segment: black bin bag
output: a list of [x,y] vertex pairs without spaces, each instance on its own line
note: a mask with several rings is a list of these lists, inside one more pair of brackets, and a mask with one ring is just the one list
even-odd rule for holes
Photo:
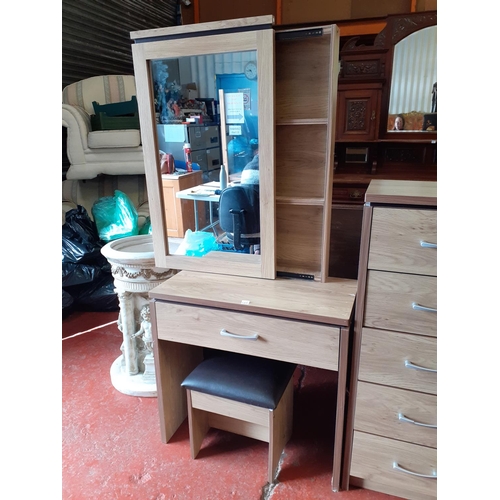
[[65,223],[62,227],[62,278],[63,300],[63,312],[78,309],[94,311],[114,311],[119,309],[118,300],[114,291],[113,278],[111,274],[111,266],[101,252],[101,248],[105,243],[100,240],[95,223],[90,218],[84,207],[80,206],[67,212]]

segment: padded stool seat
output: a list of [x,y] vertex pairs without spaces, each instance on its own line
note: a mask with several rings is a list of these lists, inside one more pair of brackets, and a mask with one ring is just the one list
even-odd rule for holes
[[181,384],[187,391],[188,411],[191,457],[196,458],[205,435],[210,427],[228,431],[269,443],[268,480],[272,484],[280,456],[291,435],[293,411],[293,375],[296,365],[279,361],[231,353],[225,353],[205,360],[196,367]]

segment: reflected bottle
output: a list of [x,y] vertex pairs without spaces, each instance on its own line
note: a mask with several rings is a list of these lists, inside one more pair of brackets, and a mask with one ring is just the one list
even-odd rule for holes
[[184,143],[183,150],[184,148],[184,152],[186,167],[186,171],[188,172],[192,172],[192,164],[191,151],[191,147],[190,143]]
[[220,189],[221,191],[227,188],[228,180],[227,172],[226,167],[224,164],[222,164],[220,170]]

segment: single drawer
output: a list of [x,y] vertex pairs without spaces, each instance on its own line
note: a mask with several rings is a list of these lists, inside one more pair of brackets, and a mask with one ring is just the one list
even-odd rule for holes
[[[332,370],[338,370],[338,360],[340,329],[332,326],[278,318],[260,315],[156,301],[157,334],[159,339],[195,345],[274,359]],[[221,331],[227,332],[235,337],[222,336]],[[244,335],[255,339],[244,339]]]
[[196,151],[192,151],[192,159],[193,163],[198,163],[202,171],[207,172],[215,169],[219,169],[221,165],[221,153],[220,148],[213,148],[209,149],[201,149]]
[[353,441],[353,449],[350,473],[350,483],[360,487],[406,498],[417,499],[435,499],[437,495],[437,456],[436,449],[355,431]]
[[436,277],[414,275],[375,271],[368,271],[365,310],[364,326],[430,336],[437,336],[437,281]]
[[372,269],[437,276],[437,210],[425,210],[375,207],[373,211],[368,268]]
[[360,380],[432,394],[437,394],[437,337],[427,337],[404,333],[364,328],[362,334],[360,362],[358,378]]
[[412,391],[363,382],[359,382],[357,388],[355,419],[354,428],[357,430],[435,448],[437,444],[437,399],[435,395],[424,394]]

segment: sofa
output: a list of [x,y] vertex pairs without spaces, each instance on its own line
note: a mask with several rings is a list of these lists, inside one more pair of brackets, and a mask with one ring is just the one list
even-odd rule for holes
[[[403,131],[410,131],[437,130],[437,113],[428,113],[413,111],[407,113],[389,114],[387,131],[392,131],[394,128],[394,123],[397,116],[403,117],[404,123]],[[424,122],[428,126],[424,127]]]
[[126,102],[136,95],[135,77],[131,75],[105,75],[91,77],[66,86],[62,93],[62,125],[67,128],[67,154],[70,164],[66,176],[68,180],[92,179],[101,174],[116,175],[126,175],[145,174],[140,131],[138,127],[134,129],[104,130],[91,130],[91,117],[94,113],[93,101],[101,105]]

